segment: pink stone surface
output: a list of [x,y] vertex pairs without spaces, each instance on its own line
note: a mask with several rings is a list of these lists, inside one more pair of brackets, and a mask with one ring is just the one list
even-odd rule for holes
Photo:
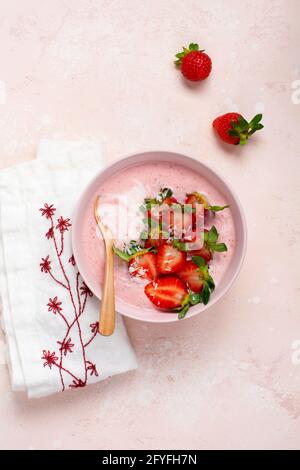
[[[296,0],[211,1],[133,0],[126,1],[66,0],[11,0],[2,5],[0,16],[0,140],[2,168],[34,158],[40,138],[101,139],[106,142],[108,158],[112,161],[122,155],[155,148],[196,155],[220,171],[232,184],[244,206],[249,228],[248,252],[238,281],[222,301],[204,314],[181,324],[159,325],[126,321],[139,361],[139,370],[84,389],[31,402],[11,392],[4,357],[3,337],[0,344],[0,446],[4,449],[94,449],[275,448],[300,449],[300,390],[299,217],[300,99],[295,88],[300,84],[299,31],[300,2]],[[263,111],[265,128],[244,148],[225,146],[216,141],[210,122],[219,114],[236,109],[249,118],[256,112]],[[212,57],[213,71],[209,79],[198,85],[186,83],[172,65],[173,54],[190,41],[197,41]]]

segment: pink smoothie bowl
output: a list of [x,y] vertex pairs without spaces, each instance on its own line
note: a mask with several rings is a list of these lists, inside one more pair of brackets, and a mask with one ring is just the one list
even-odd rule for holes
[[[247,240],[247,229],[243,210],[238,198],[229,184],[225,179],[199,160],[179,153],[162,151],[150,151],[142,153],[131,155],[116,161],[103,169],[93,178],[81,195],[78,202],[73,216],[72,237],[73,251],[79,271],[85,282],[95,296],[101,299],[101,284],[97,278],[91,271],[83,250],[83,238],[82,221],[92,198],[100,186],[112,176],[123,170],[133,166],[151,162],[163,162],[179,164],[199,174],[222,193],[230,207],[235,229],[235,248],[229,265],[214,291],[208,304],[198,304],[191,307],[185,318],[190,318],[210,308],[226,294],[238,276],[245,256]],[[145,309],[126,302],[116,296],[116,310],[121,314],[134,319],[148,322],[165,323],[179,321],[177,315],[172,313],[166,314],[154,308]]]

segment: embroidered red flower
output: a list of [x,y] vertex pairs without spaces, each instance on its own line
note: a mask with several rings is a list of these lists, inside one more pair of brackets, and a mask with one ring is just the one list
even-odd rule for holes
[[90,361],[86,361],[87,368],[85,369],[88,371],[90,371],[90,376],[95,375],[97,377],[99,376],[98,372],[96,368],[96,364],[91,363]]
[[58,358],[55,354],[57,353],[53,352],[52,353],[49,351],[43,350],[43,356],[40,358],[45,361],[43,365],[44,367],[49,366],[50,370],[51,369],[53,364],[56,364],[56,362],[58,359]]
[[54,230],[52,226],[45,235],[48,240],[49,240],[49,239],[54,237]]
[[82,284],[82,285],[81,289],[80,287],[81,295],[87,295],[91,297],[93,296],[93,294],[89,288],[85,283],[84,281]]
[[49,255],[48,255],[44,258],[42,258],[42,262],[40,263],[41,271],[42,272],[49,273],[51,270],[51,261]]
[[98,330],[99,326],[99,322],[94,323],[90,324],[91,331],[92,333],[96,333]]
[[69,230],[67,229],[71,226],[70,221],[70,219],[69,218],[65,219],[64,220],[62,216],[56,221],[58,222],[56,228],[57,229],[62,233]]
[[73,352],[72,347],[73,349],[74,345],[75,344],[71,343],[71,339],[70,337],[67,341],[63,342],[57,341],[57,342],[60,346],[59,350],[66,356],[68,352],[72,353]]
[[[90,338],[84,343],[82,339],[82,335],[81,326],[78,319],[78,312],[83,313],[88,299],[94,295],[84,282],[79,282],[80,272],[76,273],[76,282],[75,286],[71,283],[64,266],[64,259],[63,255],[65,250],[64,236],[71,226],[71,219],[60,216],[57,220],[57,226],[54,225],[53,217],[57,210],[54,206],[45,203],[43,207],[39,209],[44,217],[49,220],[48,230],[45,234],[45,237],[53,242],[54,258],[48,255],[44,258],[41,258],[40,266],[41,272],[50,274],[55,283],[66,289],[69,294],[71,308],[74,312],[74,320],[71,321],[65,317],[63,311],[67,304],[67,298],[61,302],[57,296],[50,298],[47,304],[48,311],[62,318],[67,326],[67,330],[66,334],[61,341],[56,341],[59,348],[58,353],[44,349],[42,358],[44,367],[48,366],[51,369],[54,364],[59,371],[60,379],[63,392],[66,387],[65,382],[68,376],[68,382],[70,388],[75,388],[84,387],[87,383],[88,376],[93,376],[98,377],[98,373],[96,364],[86,360],[86,349],[92,342],[97,335],[98,331],[98,322],[90,324],[91,331]],[[64,364],[64,360],[69,361],[68,357],[72,353],[76,353],[76,361],[78,358],[78,353],[82,358],[84,366],[84,378],[80,378]],[[78,333],[80,341],[72,343],[72,339],[71,329],[75,324],[78,328]],[[58,261],[58,270],[60,267],[60,275],[63,276],[63,282],[56,273],[52,273],[52,260]],[[73,266],[77,265],[73,253],[67,261]],[[79,296],[85,296],[82,303]],[[58,240],[58,232],[60,232],[60,240]],[[64,308],[61,307],[63,302]]]
[[49,205],[46,203],[45,203],[43,208],[38,209],[42,212],[42,216],[46,216],[47,219],[51,218],[56,210],[52,203],[51,205]]
[[85,382],[84,382],[80,379],[76,379],[75,381],[75,379],[71,382],[73,383],[68,386],[71,388],[75,388],[84,387],[86,385]]
[[74,255],[73,255],[69,258],[68,262],[72,264],[74,267],[76,263],[75,260]]
[[63,303],[59,301],[57,295],[54,299],[49,298],[49,303],[47,304],[48,308],[48,311],[51,312],[51,311],[55,314],[60,313],[62,310],[63,309],[59,306]]

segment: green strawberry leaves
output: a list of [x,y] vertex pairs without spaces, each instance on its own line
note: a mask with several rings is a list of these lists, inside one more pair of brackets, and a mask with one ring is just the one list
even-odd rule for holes
[[214,244],[213,249],[213,251],[218,252],[225,252],[227,251],[227,247],[225,243],[216,243],[218,244]]
[[[228,250],[226,244],[224,243],[217,243],[218,238],[219,234],[215,226],[212,226],[210,230],[208,232],[204,232],[204,246],[213,252],[225,252]],[[181,251],[188,252],[192,251],[191,250],[191,243],[187,242],[183,242],[179,240],[175,239],[172,242],[174,247]]]
[[128,244],[124,244],[124,249],[122,250],[114,246],[113,249],[114,253],[121,259],[126,262],[128,262],[132,259],[138,256],[140,256],[146,253],[155,251],[153,247],[146,248],[142,248],[135,240],[131,240]]
[[172,197],[173,193],[173,191],[169,188],[161,188],[160,192],[158,193],[156,197],[152,198],[145,198],[144,200],[144,204],[139,207],[142,212],[146,212],[149,208],[150,210],[153,205],[159,205],[163,203],[166,198]]
[[195,43],[190,43],[188,47],[189,48],[183,47],[183,52],[178,53],[175,55],[176,59],[174,62],[176,66],[180,66],[182,62],[182,59],[191,52],[195,51],[204,52],[204,50],[199,50],[199,45]]
[[231,121],[231,129],[228,130],[228,133],[230,136],[239,138],[239,145],[245,145],[249,137],[255,133],[255,132],[264,128],[260,121],[262,120],[263,114],[257,114],[249,123],[246,119],[241,116],[238,118],[237,122]]
[[200,256],[193,256],[192,260],[199,268],[199,274],[203,280],[203,287],[201,293],[196,293],[190,290],[183,303],[181,306],[173,310],[173,311],[178,313],[178,318],[183,319],[190,307],[200,303],[203,303],[205,306],[209,302],[211,294],[215,288],[215,284],[213,278],[209,273],[209,269],[207,264],[205,260]]
[[181,306],[179,311],[178,309],[178,319],[183,319],[186,315],[186,314],[190,307],[190,304],[189,303],[187,304],[182,307]]
[[209,273],[208,266],[205,261],[201,256],[194,256],[193,255],[192,260],[199,268],[201,277],[202,277],[203,281],[203,288],[199,295],[199,301],[202,301],[205,306],[208,302],[209,302],[211,293],[212,293],[215,288],[215,284],[213,279],[211,275]]
[[227,251],[227,247],[225,243],[217,243],[217,242],[219,235],[215,226],[212,226],[210,230],[208,232],[204,232],[204,241],[206,246],[213,252],[223,252]]
[[114,253],[121,259],[126,262],[129,262],[131,258],[131,256],[127,253],[114,246],[113,249]]
[[173,193],[173,191],[169,188],[162,188],[158,194],[157,198],[161,203],[167,198],[172,197]]
[[229,205],[220,206],[216,205],[212,206],[208,206],[207,209],[214,212],[218,212],[230,207]]

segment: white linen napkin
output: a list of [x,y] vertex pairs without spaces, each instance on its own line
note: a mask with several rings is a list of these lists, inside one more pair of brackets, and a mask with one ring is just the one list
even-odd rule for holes
[[97,333],[97,322],[100,302],[94,298],[78,273],[72,252],[71,239],[72,212],[83,187],[103,165],[102,149],[99,143],[85,142],[70,142],[43,140],[38,148],[38,159],[0,171],[0,286],[2,305],[2,322],[7,344],[7,357],[12,387],[16,391],[26,390],[28,397],[39,397],[100,381],[109,376],[136,368],[136,357],[128,339],[122,319],[118,317],[115,333],[110,337],[104,337]]

